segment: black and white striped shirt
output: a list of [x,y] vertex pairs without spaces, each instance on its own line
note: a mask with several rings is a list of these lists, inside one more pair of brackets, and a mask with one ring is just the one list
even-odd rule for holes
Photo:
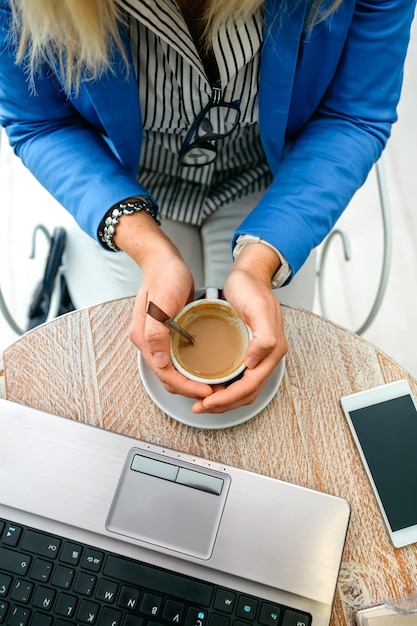
[[222,28],[213,42],[213,49],[219,70],[222,97],[225,102],[240,102],[240,125],[227,138],[216,140],[217,156],[213,163],[197,167],[187,167],[179,164],[178,155],[186,134],[198,115],[210,100],[213,91],[186,23],[174,0],[118,0],[128,17],[131,47],[140,89],[140,104],[143,121],[143,141],[139,174],[140,182],[151,192],[158,202],[163,216],[184,222],[199,225],[220,206],[253,192],[265,189],[270,182],[271,176],[260,141],[258,119],[258,87],[260,52],[262,41],[262,15],[259,11],[248,23],[241,20]]

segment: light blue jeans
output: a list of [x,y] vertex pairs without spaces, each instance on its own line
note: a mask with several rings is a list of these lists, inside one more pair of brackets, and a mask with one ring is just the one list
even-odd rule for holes
[[[70,292],[75,306],[81,308],[109,300],[136,294],[140,286],[141,276],[140,268],[129,256],[122,252],[116,253],[104,250],[99,244],[84,233],[75,223],[67,231],[67,247],[65,263],[65,274]],[[200,227],[164,219],[161,226],[166,234],[180,250],[185,262],[192,272],[196,288],[206,286],[222,287],[232,265],[231,239],[237,226],[258,202],[261,194],[256,193],[220,208]],[[311,310],[313,306],[316,270],[316,255],[314,251],[307,261],[288,286],[274,290],[280,302]]]

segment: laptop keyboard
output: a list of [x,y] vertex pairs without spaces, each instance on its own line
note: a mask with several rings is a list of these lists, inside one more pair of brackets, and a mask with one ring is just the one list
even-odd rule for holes
[[170,571],[23,525],[0,519],[0,624],[8,626],[79,626],[93,624],[100,626],[242,626],[311,626],[311,615],[266,600]]

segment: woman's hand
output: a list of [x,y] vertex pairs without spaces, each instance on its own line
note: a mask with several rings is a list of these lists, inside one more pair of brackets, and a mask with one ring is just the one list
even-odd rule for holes
[[214,393],[201,399],[194,404],[193,409],[196,413],[222,413],[253,402],[256,398],[276,366],[289,349],[284,332],[282,311],[279,303],[271,290],[271,279],[277,269],[278,263],[276,252],[261,243],[255,243],[244,248],[233,266],[224,286],[224,295],[237,311],[242,319],[250,326],[253,332],[253,338],[248,347],[245,357],[247,367],[242,378],[228,386],[218,385],[213,388]]
[[[132,323],[129,332],[129,337],[141,352],[146,362],[169,392],[193,398],[204,398],[214,392],[211,386],[195,382],[186,378],[173,367],[170,357],[170,346],[169,329],[146,314],[148,301],[154,302],[171,317],[175,317],[188,301],[192,300],[194,292],[194,283],[191,273],[183,260],[179,251],[147,214],[139,213],[120,220],[115,239],[116,245],[128,253],[140,266],[142,274],[142,282],[135,301]],[[140,246],[135,244],[141,241]]]

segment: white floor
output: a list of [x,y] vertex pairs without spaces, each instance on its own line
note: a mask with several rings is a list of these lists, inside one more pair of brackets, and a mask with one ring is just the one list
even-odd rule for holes
[[[417,331],[416,327],[417,307],[417,207],[414,199],[417,195],[417,109],[415,101],[417,90],[417,28],[415,24],[405,69],[404,87],[398,111],[399,116],[383,158],[386,184],[391,211],[390,215],[393,244],[391,270],[383,303],[375,319],[364,336],[393,358],[417,378]],[[0,286],[11,313],[21,328],[25,326],[28,305],[34,288],[41,276],[47,248],[43,233],[38,233],[35,259],[30,259],[32,232],[37,223],[42,223],[51,231],[55,225],[65,225],[69,218],[13,156],[3,136],[0,157],[0,210],[2,226],[2,242],[0,248]],[[323,284],[328,318],[352,330],[358,330],[365,320],[375,298],[382,262],[382,221],[374,169],[365,185],[357,194],[338,224],[348,236],[351,249],[351,261],[345,262],[340,240],[336,238],[329,248]],[[18,337],[0,315],[0,351]],[[321,313],[318,297],[315,311]]]

